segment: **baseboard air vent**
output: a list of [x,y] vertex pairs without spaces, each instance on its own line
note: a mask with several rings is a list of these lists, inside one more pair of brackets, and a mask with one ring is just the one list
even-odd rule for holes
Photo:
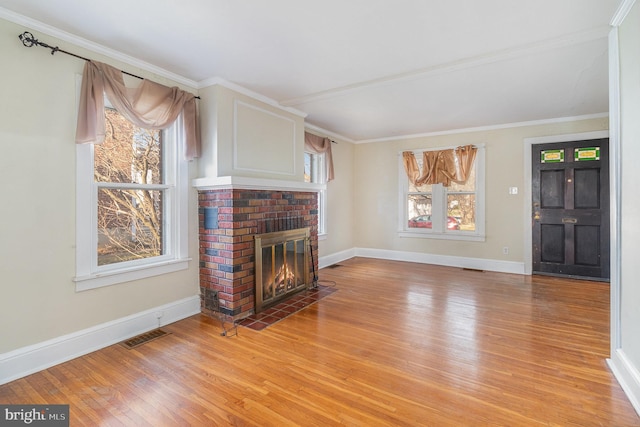
[[132,349],[158,338],[162,337],[169,334],[169,333],[160,329],[156,329],[151,331],[138,335],[127,340],[120,342],[125,348]]

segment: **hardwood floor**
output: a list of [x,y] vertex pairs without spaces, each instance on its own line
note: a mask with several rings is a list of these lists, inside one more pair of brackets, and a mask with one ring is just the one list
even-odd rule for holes
[[199,315],[162,327],[171,334],[131,350],[117,344],[0,387],[0,403],[70,404],[71,426],[135,426],[214,425],[301,426],[349,425],[354,426],[640,426],[640,419],[605,364],[609,351],[609,284],[538,276],[530,277],[399,262],[355,258],[319,272],[322,284],[335,283],[336,293],[261,332],[239,327],[237,336],[223,338],[218,320]]

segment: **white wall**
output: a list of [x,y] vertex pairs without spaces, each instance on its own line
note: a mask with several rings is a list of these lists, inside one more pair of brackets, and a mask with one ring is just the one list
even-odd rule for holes
[[623,1],[620,10],[626,10],[626,6],[631,6],[618,28],[619,70],[620,130],[621,195],[620,200],[620,272],[619,283],[611,284],[618,287],[619,299],[612,302],[612,340],[614,348],[611,357],[611,366],[638,413],[640,414],[640,266],[637,259],[640,252],[640,194],[637,189],[640,178],[640,170],[638,163],[640,152],[640,77],[640,5],[633,1]]
[[[53,57],[48,50],[39,47],[25,48],[17,38],[26,28],[0,19],[0,144],[2,152],[0,156],[0,246],[0,363],[4,354],[111,322],[187,298],[196,298],[199,293],[196,192],[190,191],[189,232],[191,261],[187,270],[142,280],[81,292],[75,292],[75,169],[76,74],[81,74],[84,61],[59,53]],[[37,38],[65,49],[106,62],[139,75],[150,75],[144,71],[113,61],[51,37],[33,33]],[[156,76],[149,76],[163,84],[177,85]],[[11,373],[0,371],[0,380]],[[190,176],[195,177],[195,167],[191,166]]]
[[[354,221],[358,221],[358,217],[361,212],[355,208],[354,199],[355,188],[353,179],[354,161],[354,144],[332,136],[327,136],[337,143],[332,144],[335,178],[327,184],[326,234],[319,242],[320,267],[328,265],[353,256],[354,240],[354,230],[353,225]],[[316,130],[311,130],[311,133],[322,134]]]
[[622,300],[622,323],[631,327],[622,329],[622,344],[628,357],[640,367],[640,295],[640,265],[637,261],[640,248],[640,193],[637,186],[640,181],[640,169],[637,165],[640,154],[640,119],[640,54],[640,5],[636,4],[620,28],[621,54],[621,94],[622,124],[621,137],[623,154],[622,163],[622,186],[623,190],[622,205],[622,220],[621,227],[624,233],[621,239],[622,247],[622,288],[624,296]]
[[199,162],[199,178],[211,178],[227,176],[238,176],[304,182],[304,117],[281,108],[260,101],[221,85],[216,84],[201,89],[200,113],[203,142],[203,152]]

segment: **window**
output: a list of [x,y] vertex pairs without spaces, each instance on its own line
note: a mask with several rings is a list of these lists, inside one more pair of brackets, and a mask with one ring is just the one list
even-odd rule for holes
[[99,266],[165,255],[164,204],[169,189],[163,177],[164,167],[161,160],[164,149],[163,145],[163,132],[156,130],[143,129],[133,125],[114,109],[107,108],[105,112],[106,120],[106,135],[104,143],[94,146],[94,178],[97,188],[97,265]]
[[[401,201],[399,230],[402,237],[418,237],[467,240],[484,240],[484,146],[478,146],[478,152],[470,175],[465,184],[452,183],[448,188],[440,184],[416,186],[410,183],[405,173],[401,153],[399,159],[400,176],[399,174]],[[418,166],[422,169],[422,151],[414,151]]]
[[[305,152],[304,159],[304,176],[305,182],[314,183],[319,183],[324,184],[326,181],[326,175],[325,154],[317,154]],[[326,234],[326,225],[325,221],[326,215],[326,186],[323,186],[321,190],[318,193],[318,235]]]
[[77,263],[76,290],[84,290],[152,276],[186,268],[187,242],[186,206],[187,188],[186,164],[178,155],[182,131],[179,119],[171,128],[162,131],[143,129],[131,123],[106,103],[105,111],[106,131],[105,141],[99,145],[77,145]]

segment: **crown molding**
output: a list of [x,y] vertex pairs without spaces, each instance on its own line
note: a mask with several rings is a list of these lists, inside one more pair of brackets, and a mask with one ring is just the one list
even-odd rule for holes
[[622,24],[627,15],[634,5],[636,0],[622,0],[610,22],[611,26],[617,27]]
[[337,133],[333,132],[312,124],[305,122],[305,129],[315,132],[319,133],[327,137],[331,137],[343,141],[351,143],[356,143],[353,139],[343,136]]
[[0,18],[27,27],[27,30],[39,32],[93,52],[130,65],[168,79],[191,88],[198,88],[197,82],[128,55],[77,36],[44,23],[0,7]]
[[266,104],[288,112],[303,118],[307,117],[307,113],[289,106],[285,106],[273,99],[222,78],[216,76],[198,82],[197,87],[199,90],[211,86],[218,85],[234,91]]

